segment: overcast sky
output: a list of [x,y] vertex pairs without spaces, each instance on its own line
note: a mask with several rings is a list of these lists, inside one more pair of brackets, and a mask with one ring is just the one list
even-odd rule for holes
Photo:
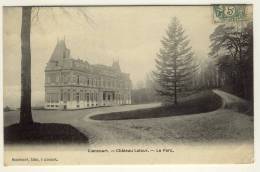
[[[129,73],[134,86],[139,81],[145,79],[147,73],[154,69],[156,54],[160,47],[160,40],[163,37],[172,17],[176,16],[179,19],[191,41],[191,44],[196,55],[201,58],[207,58],[207,54],[209,50],[209,35],[213,32],[215,25],[212,18],[212,7],[206,6],[182,6],[168,7],[164,6],[158,7],[151,6],[145,7],[133,7],[79,7],[73,7],[64,9],[60,8],[39,8],[38,18],[34,18],[32,25],[31,36],[32,66],[32,104],[34,105],[44,101],[44,69],[56,44],[58,38],[62,39],[65,36],[67,47],[71,50],[72,58],[79,58],[87,61],[92,64],[98,63],[107,65],[111,65],[114,59],[119,60],[122,71]],[[21,60],[20,45],[21,13],[21,8],[7,7],[4,10],[4,105],[15,106],[19,106],[20,98],[20,64]],[[88,20],[81,14],[82,10],[88,16]],[[37,10],[34,9],[33,16],[35,16]]]

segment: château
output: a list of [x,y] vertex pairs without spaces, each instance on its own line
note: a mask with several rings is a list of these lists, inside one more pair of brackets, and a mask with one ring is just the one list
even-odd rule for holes
[[45,109],[78,109],[105,106],[111,106],[127,104],[131,104],[131,82],[129,74],[121,72],[119,61],[113,61],[112,65],[108,66],[100,64],[90,64],[86,61],[79,59],[75,59],[71,57],[70,51],[67,47],[64,40],[58,40],[55,48],[45,68]]

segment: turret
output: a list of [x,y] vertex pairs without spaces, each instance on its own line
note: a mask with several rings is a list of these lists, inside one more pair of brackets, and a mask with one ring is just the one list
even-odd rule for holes
[[61,60],[62,59],[66,58],[70,58],[70,51],[66,46],[65,42],[65,38],[62,40],[57,40],[57,43],[55,48],[53,52],[49,61],[50,62],[56,62]]
[[119,63],[119,60],[115,61],[113,60],[112,68],[113,68],[118,71],[121,71]]

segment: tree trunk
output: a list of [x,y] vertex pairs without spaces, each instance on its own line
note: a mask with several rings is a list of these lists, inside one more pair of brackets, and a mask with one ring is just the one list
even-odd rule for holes
[[31,57],[30,40],[31,20],[31,13],[32,7],[22,7],[22,17],[21,38],[21,52],[22,56],[21,63],[21,94],[20,115],[20,124],[23,125],[27,125],[33,123],[31,108]]

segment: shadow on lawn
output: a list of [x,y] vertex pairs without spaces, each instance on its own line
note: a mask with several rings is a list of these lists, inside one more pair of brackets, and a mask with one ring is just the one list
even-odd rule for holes
[[203,91],[190,96],[184,99],[176,106],[166,106],[153,108],[136,110],[123,112],[118,112],[103,114],[92,116],[89,118],[96,120],[119,120],[136,119],[157,118],[164,117],[181,115],[190,114],[194,114],[207,112],[215,110],[221,107],[222,103],[222,99],[217,95],[211,91],[207,90],[209,91]]
[[33,124],[25,126],[20,125],[18,124],[14,124],[4,128],[4,140],[5,144],[58,144],[69,144],[84,143],[88,143],[88,137],[87,137],[76,129],[70,125],[66,124],[48,123],[33,123]]

